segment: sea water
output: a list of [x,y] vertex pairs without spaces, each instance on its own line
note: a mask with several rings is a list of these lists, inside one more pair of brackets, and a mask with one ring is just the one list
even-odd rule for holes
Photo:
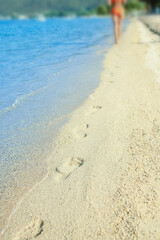
[[102,62],[105,54],[114,41],[113,35],[112,22],[110,18],[84,18],[48,19],[44,21],[32,20],[6,20],[0,21],[0,124],[0,195],[1,199],[0,208],[0,213],[1,217],[0,224],[2,228],[6,225],[8,218],[15,207],[17,203],[32,186],[43,178],[47,171],[47,160],[53,151],[55,146],[57,133],[62,125],[68,120],[70,113],[80,105],[93,91],[98,86],[103,65]]

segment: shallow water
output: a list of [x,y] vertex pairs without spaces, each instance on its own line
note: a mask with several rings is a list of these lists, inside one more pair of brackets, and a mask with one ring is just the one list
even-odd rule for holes
[[54,149],[56,136],[61,126],[67,121],[71,112],[78,107],[97,86],[100,80],[100,74],[102,70],[102,62],[105,54],[114,41],[112,34],[112,23],[110,18],[74,18],[72,19],[49,19],[43,22],[35,20],[26,20],[20,21],[16,20],[4,21],[0,21],[0,45],[1,49],[0,60],[0,168],[1,199],[0,212],[1,216],[0,226],[3,227],[16,203],[33,185],[43,177],[47,170],[46,160]]

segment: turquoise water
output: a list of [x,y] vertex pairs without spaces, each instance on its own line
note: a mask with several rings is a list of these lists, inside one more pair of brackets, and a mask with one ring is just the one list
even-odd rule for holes
[[54,149],[55,143],[56,135],[61,126],[68,120],[70,113],[80,105],[97,86],[100,80],[100,74],[102,70],[102,62],[105,54],[114,41],[112,34],[112,22],[110,18],[70,18],[66,19],[48,19],[43,22],[35,20],[26,20],[20,21],[16,20],[0,21],[0,46],[1,50],[0,59],[0,158],[0,171],[1,175],[0,180],[1,188],[0,192],[1,198],[1,202],[0,211],[3,216],[0,225],[4,226],[5,223],[16,203],[23,195],[27,191],[38,181],[43,177],[47,170],[46,161]]

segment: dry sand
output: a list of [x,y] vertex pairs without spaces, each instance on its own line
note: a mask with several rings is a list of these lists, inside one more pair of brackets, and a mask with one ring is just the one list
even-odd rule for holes
[[141,21],[143,21],[150,30],[158,34],[160,34],[160,15],[151,15],[147,16],[141,17]]
[[1,239],[6,240],[82,240],[143,239],[156,240],[160,239],[160,107],[160,75],[158,71],[160,55],[160,42],[158,36],[153,34],[141,22],[133,21],[120,41],[119,45],[115,45],[106,56],[104,63],[104,70],[101,76],[102,80],[99,86],[83,105],[73,113],[70,120],[61,131],[58,144],[49,163],[49,172],[43,181],[36,186],[31,191],[17,207],[16,211],[13,215],[7,228]]

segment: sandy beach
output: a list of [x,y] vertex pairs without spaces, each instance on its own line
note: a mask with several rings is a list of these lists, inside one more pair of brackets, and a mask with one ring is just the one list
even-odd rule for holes
[[150,15],[146,17],[145,16],[141,17],[141,21],[144,22],[149,29],[155,33],[160,34],[160,29],[159,22],[160,20],[159,15]]
[[61,131],[56,149],[49,160],[48,166],[49,170],[47,176],[29,192],[17,206],[1,238],[3,240],[90,240],[135,239],[156,240],[160,239],[160,108],[160,73],[159,69],[160,55],[160,45],[159,36],[154,34],[140,21],[133,20],[118,45],[111,48],[104,59],[104,69],[101,75],[101,82],[99,86],[83,105],[74,112],[68,122]]

